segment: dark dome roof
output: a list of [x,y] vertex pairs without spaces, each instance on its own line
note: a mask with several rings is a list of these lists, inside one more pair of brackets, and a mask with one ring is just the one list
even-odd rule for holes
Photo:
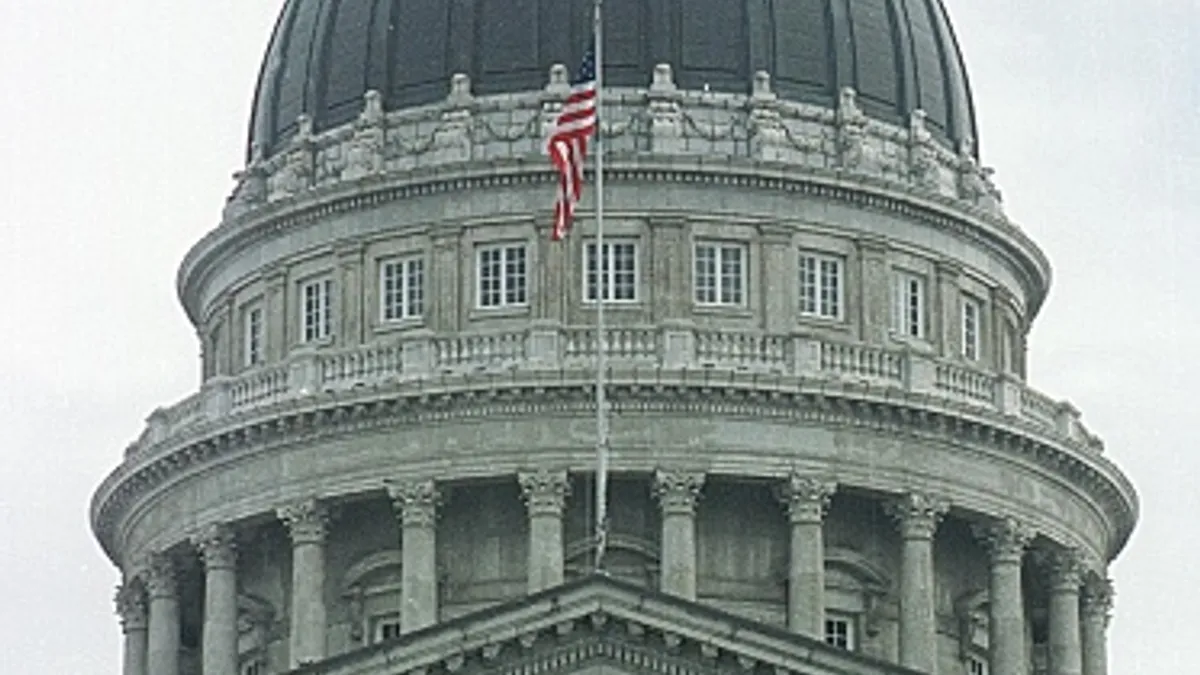
[[[935,138],[954,144],[976,138],[973,106],[962,58],[941,0],[605,0],[605,84],[616,86],[647,86],[656,63],[671,63],[679,87],[730,92],[749,92],[755,70],[770,72],[774,90],[782,97],[834,107],[840,88],[856,88],[861,108],[872,117],[904,125],[911,110],[923,109]],[[318,131],[351,121],[362,109],[364,92],[378,89],[388,110],[439,101],[447,95],[452,74],[467,72],[477,95],[540,89],[547,83],[549,66],[563,62],[573,71],[589,41],[591,0],[287,0],[278,20],[259,79],[249,139],[268,153],[295,129],[298,115],[307,114]]]

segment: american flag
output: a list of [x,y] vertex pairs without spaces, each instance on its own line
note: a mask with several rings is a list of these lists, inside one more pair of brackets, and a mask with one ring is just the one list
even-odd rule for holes
[[587,154],[589,137],[596,132],[596,63],[593,49],[589,49],[582,62],[578,72],[571,84],[571,90],[556,121],[547,143],[547,151],[554,166],[559,174],[559,187],[556,201],[552,240],[561,240],[572,224],[575,206],[582,192],[584,162]]

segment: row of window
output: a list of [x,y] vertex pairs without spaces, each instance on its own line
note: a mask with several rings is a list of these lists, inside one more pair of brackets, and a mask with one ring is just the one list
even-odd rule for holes
[[[824,643],[839,648],[854,651],[858,649],[857,623],[852,617],[832,614],[825,619],[824,632]],[[965,663],[966,669],[966,675],[988,675],[988,662],[981,656],[972,654],[967,656]]]
[[[739,307],[747,304],[747,246],[734,243],[703,242],[695,244],[693,272],[694,303],[701,306]],[[517,243],[479,248],[476,260],[476,305],[481,309],[520,307],[528,305],[530,268],[526,246]],[[594,242],[586,244],[582,292],[585,302],[595,302],[599,296],[607,303],[635,303],[639,301],[639,268],[636,242],[619,240],[605,242],[600,251]],[[798,310],[801,316],[834,321],[844,320],[846,284],[845,258],[839,256],[801,251],[798,256]],[[379,316],[383,323],[420,319],[426,308],[426,264],[420,254],[382,261],[379,266]],[[927,284],[923,275],[900,271],[895,272],[892,325],[894,332],[906,338],[922,340],[927,337]],[[305,282],[299,287],[300,337],[305,343],[319,342],[330,337],[333,323],[333,282],[329,277]],[[965,294],[961,300],[961,355],[973,361],[981,357],[982,304]],[[263,362],[264,316],[262,304],[254,304],[243,312],[243,359],[246,366]]]

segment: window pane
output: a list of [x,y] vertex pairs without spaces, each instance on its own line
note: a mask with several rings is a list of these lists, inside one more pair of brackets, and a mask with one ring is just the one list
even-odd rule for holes
[[722,247],[721,252],[721,275],[720,282],[721,288],[720,301],[724,304],[742,304],[742,250],[738,247]]
[[810,256],[802,255],[799,259],[800,289],[800,313],[814,315],[817,311],[817,282],[816,259]]
[[636,299],[636,246],[632,243],[613,244],[612,279],[613,299],[618,300],[632,301]]
[[505,275],[504,279],[505,289],[505,304],[524,304],[526,300],[526,263],[525,250],[523,246],[505,248]]
[[595,243],[590,243],[585,246],[585,299],[588,301],[596,301],[597,297],[597,277],[598,273],[597,264],[597,247]]
[[696,302],[704,304],[717,303],[716,248],[712,246],[706,246],[700,245],[695,248],[695,290]]
[[418,258],[408,261],[407,280],[407,305],[403,314],[407,317],[420,317],[423,313],[423,300],[424,270],[423,259]]

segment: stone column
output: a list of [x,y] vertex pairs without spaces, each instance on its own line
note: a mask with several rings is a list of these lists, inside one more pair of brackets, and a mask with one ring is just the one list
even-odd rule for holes
[[902,558],[901,565],[899,647],[901,665],[926,673],[937,673],[937,634],[933,555],[933,538],[941,518],[948,509],[948,503],[941,498],[921,493],[910,493],[889,504],[889,510],[898,523],[902,539]]
[[1083,568],[1078,551],[1064,550],[1049,556],[1050,585],[1048,650],[1050,675],[1082,675],[1082,657],[1080,619],[1080,588]]
[[202,675],[238,675],[238,649],[236,556],[233,531],[222,525],[212,525],[194,537],[193,542],[200,553],[205,566],[205,601],[203,617],[202,646]]
[[820,478],[793,474],[783,488],[782,501],[787,509],[791,526],[787,622],[789,630],[821,640],[824,635],[824,569],[823,518],[830,499],[836,489],[836,482]]
[[179,675],[180,623],[176,573],[173,561],[164,554],[156,554],[151,557],[146,571],[145,582],[149,597],[149,613],[147,655],[147,671],[152,675]]
[[432,625],[438,620],[438,587],[436,557],[436,512],[440,497],[433,480],[420,480],[388,483],[388,492],[398,513],[401,527],[402,576],[401,581],[401,632],[407,633]]
[[704,481],[704,474],[700,472],[670,471],[657,471],[654,480],[654,488],[662,510],[661,553],[661,590],[665,593],[691,600],[696,599],[696,533],[695,510],[698,496]]
[[1082,596],[1081,611],[1082,618],[1081,637],[1083,675],[1108,675],[1106,633],[1113,601],[1113,590],[1111,582],[1107,579],[1092,576],[1085,583]]
[[290,638],[290,669],[324,659],[326,652],[326,628],[327,620],[324,594],[325,580],[325,545],[329,516],[328,510],[317,500],[306,500],[278,509],[277,514],[288,528],[292,542],[292,588]]
[[554,471],[540,470],[536,472],[525,472],[518,474],[518,479],[528,511],[529,523],[528,588],[530,594],[564,583],[563,510],[569,489],[567,471]]
[[115,601],[124,637],[123,664],[122,675],[148,675],[147,665],[148,627],[148,608],[143,586],[137,579],[130,579],[118,587]]
[[1006,518],[985,526],[976,526],[975,533],[990,553],[989,631],[990,671],[994,673],[1009,673],[1023,675],[1027,672],[1027,659],[1025,638],[1026,628],[1021,575],[1023,554],[1034,534],[1030,528],[1012,518]]

